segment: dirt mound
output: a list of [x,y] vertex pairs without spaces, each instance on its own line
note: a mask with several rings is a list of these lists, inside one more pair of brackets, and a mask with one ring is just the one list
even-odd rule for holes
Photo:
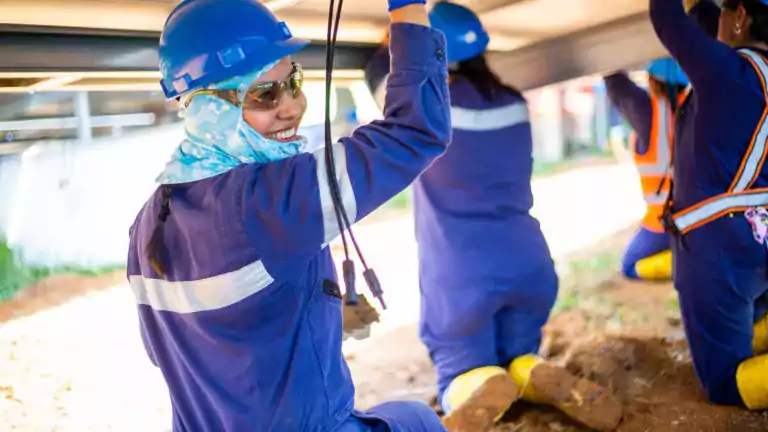
[[[595,288],[581,292],[582,298],[577,305],[552,318],[544,330],[543,355],[577,375],[611,388],[622,401],[624,414],[617,432],[735,432],[768,431],[768,413],[753,413],[734,407],[713,406],[707,402],[696,378],[682,330],[674,291],[669,284],[648,284],[627,282],[617,277]],[[387,400],[413,399],[431,403],[440,414],[440,408],[435,405],[434,372],[424,349],[418,340],[416,326],[410,326],[368,341],[351,355],[349,361],[356,384],[358,408],[364,409]],[[562,432],[589,431],[555,409],[517,401],[493,432]]]
[[[623,432],[668,431],[768,431],[768,416],[761,413],[750,413],[738,408],[712,406],[706,401],[700,389],[691,364],[687,346],[683,340],[658,338],[647,339],[619,336],[603,336],[589,341],[583,340],[570,346],[560,359],[571,372],[612,388],[622,400],[624,407],[624,418],[617,430]],[[578,431],[587,430],[575,424],[562,414],[553,409],[522,404],[513,409],[504,420],[509,423],[496,429],[497,432],[508,431]]]
[[[699,432],[718,431],[768,431],[768,413],[753,413],[734,407],[713,406],[707,402],[696,377],[681,327],[674,290],[669,284],[634,283],[615,278],[589,292],[589,300],[551,320],[545,329],[545,341],[542,353],[575,374],[612,388],[623,401],[624,415],[617,432],[683,431]],[[564,415],[551,408],[519,403],[504,417],[506,424],[496,428],[495,432],[524,431],[583,431],[588,430],[574,423]]]
[[49,308],[61,305],[73,299],[93,291],[100,291],[126,282],[125,270],[118,270],[97,276],[90,276],[70,274],[55,275],[41,280],[35,284],[19,291],[13,299],[0,303],[0,323],[27,316]]

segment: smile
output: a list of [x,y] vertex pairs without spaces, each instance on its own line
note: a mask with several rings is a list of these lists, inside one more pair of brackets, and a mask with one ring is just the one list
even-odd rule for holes
[[266,138],[277,141],[289,141],[296,137],[298,127],[294,127],[292,128],[280,131],[274,133],[266,134]]

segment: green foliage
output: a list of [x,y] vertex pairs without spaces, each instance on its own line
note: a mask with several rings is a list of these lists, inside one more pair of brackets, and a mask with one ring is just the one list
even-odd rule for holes
[[0,301],[4,301],[13,297],[18,291],[32,283],[35,279],[30,270],[21,264],[21,261],[17,255],[8,245],[6,241],[0,239]]
[[83,276],[97,276],[119,270],[125,267],[122,265],[110,265],[90,267],[70,266],[49,267],[33,266],[26,265],[17,253],[9,246],[5,240],[0,239],[0,302],[12,299],[18,292],[42,279],[52,276],[64,274],[73,274]]

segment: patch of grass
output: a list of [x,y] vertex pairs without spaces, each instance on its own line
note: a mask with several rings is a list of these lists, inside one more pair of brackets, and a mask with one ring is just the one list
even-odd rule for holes
[[669,318],[674,318],[679,319],[681,316],[681,312],[678,298],[677,293],[674,289],[667,298],[665,306],[666,316]]
[[4,301],[13,297],[17,292],[35,281],[35,280],[29,269],[24,266],[18,256],[8,245],[6,241],[0,241],[0,301]]
[[581,300],[579,292],[574,290],[569,290],[559,295],[551,312],[551,315],[554,316],[569,310],[574,309],[579,307]]
[[385,203],[383,207],[388,209],[395,210],[403,210],[410,209],[412,204],[411,192],[410,187],[397,195]]
[[20,257],[4,240],[0,240],[0,302],[12,299],[18,292],[42,279],[56,275],[69,274],[84,276],[97,276],[123,269],[124,265],[108,265],[91,267],[65,266],[52,267],[30,266],[26,265]]
[[612,273],[618,266],[620,262],[620,257],[614,253],[608,251],[599,253],[588,259],[582,260],[575,260],[569,263],[569,266],[572,273],[576,275],[586,273]]

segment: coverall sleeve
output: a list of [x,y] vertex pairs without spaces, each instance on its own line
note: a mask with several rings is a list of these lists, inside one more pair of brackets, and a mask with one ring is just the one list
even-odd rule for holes
[[[391,43],[392,71],[388,80],[384,118],[358,128],[351,136],[334,143],[335,175],[339,185],[339,193],[351,224],[361,219],[410,185],[446,149],[451,137],[450,106],[444,36],[440,32],[424,26],[406,23],[392,24]],[[258,248],[289,259],[297,254],[313,253],[340,234],[329,185],[325,152],[323,148],[311,154],[305,154],[259,166],[241,168],[246,174],[240,199],[245,229]]]
[[685,12],[682,2],[675,0],[650,0],[650,17],[656,33],[660,40],[680,66],[688,77],[697,93],[702,94],[723,91],[730,91],[728,84],[738,82],[741,65],[739,55],[732,49],[723,43],[707,35],[703,29],[690,17]]
[[608,97],[618,110],[627,120],[638,135],[637,146],[634,150],[640,154],[645,154],[648,148],[651,134],[653,110],[650,97],[647,92],[638,86],[623,72],[618,72],[605,77],[604,78]]

